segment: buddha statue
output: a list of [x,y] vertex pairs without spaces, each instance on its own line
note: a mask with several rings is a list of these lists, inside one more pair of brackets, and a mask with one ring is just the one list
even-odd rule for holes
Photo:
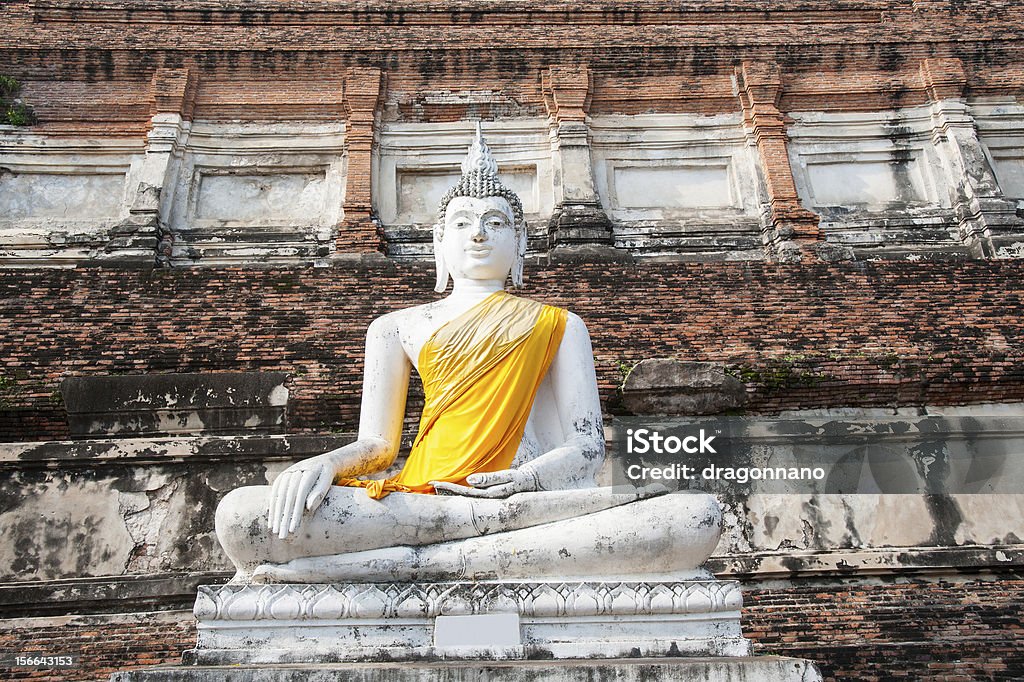
[[[583,320],[567,311],[506,293],[506,279],[521,287],[527,233],[520,199],[498,180],[498,168],[478,128],[458,182],[441,200],[433,237],[439,294],[453,281],[451,293],[437,301],[383,315],[368,325],[359,429],[356,442],[290,466],[271,485],[235,489],[222,500],[216,514],[216,535],[237,570],[234,582],[360,582],[481,579],[580,579],[622,576],[678,580],[710,577],[700,567],[718,543],[721,515],[715,498],[701,493],[615,493],[594,483],[605,454],[603,426],[590,338]],[[425,404],[419,430],[405,466],[398,475],[381,481],[363,478],[390,468],[398,454],[410,372],[415,367],[424,383]]]

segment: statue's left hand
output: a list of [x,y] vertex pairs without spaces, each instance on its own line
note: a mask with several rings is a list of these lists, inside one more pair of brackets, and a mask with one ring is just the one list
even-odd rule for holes
[[470,486],[466,486],[442,481],[430,482],[438,492],[474,497],[491,498],[503,498],[521,492],[538,490],[537,479],[531,471],[522,468],[505,470],[494,472],[472,474],[466,478]]
[[336,464],[332,458],[325,454],[303,460],[289,467],[277,477],[272,486],[269,500],[268,523],[271,532],[283,539],[296,531],[305,511],[312,511],[319,507],[333,482],[336,472]]

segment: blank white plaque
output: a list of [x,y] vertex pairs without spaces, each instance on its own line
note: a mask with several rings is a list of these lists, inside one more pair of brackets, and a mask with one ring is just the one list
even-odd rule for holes
[[435,619],[434,640],[434,647],[517,647],[521,645],[519,614],[513,613],[468,615],[458,616],[439,616]]

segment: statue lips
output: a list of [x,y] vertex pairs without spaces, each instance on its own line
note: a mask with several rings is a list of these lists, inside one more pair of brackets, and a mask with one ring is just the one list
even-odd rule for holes
[[465,249],[465,252],[470,256],[476,259],[482,260],[488,257],[491,253],[493,249],[491,247],[481,246],[473,246]]

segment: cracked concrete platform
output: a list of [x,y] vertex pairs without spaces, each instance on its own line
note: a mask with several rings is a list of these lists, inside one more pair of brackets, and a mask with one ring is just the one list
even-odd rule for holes
[[528,682],[540,680],[547,682],[586,682],[660,680],[720,682],[817,682],[822,679],[817,667],[809,660],[774,656],[751,657],[563,660],[555,661],[372,663],[351,664],[262,666],[178,666],[114,673],[110,682],[323,682],[342,679],[358,682],[408,682],[423,680],[429,682],[471,682],[489,681]]

